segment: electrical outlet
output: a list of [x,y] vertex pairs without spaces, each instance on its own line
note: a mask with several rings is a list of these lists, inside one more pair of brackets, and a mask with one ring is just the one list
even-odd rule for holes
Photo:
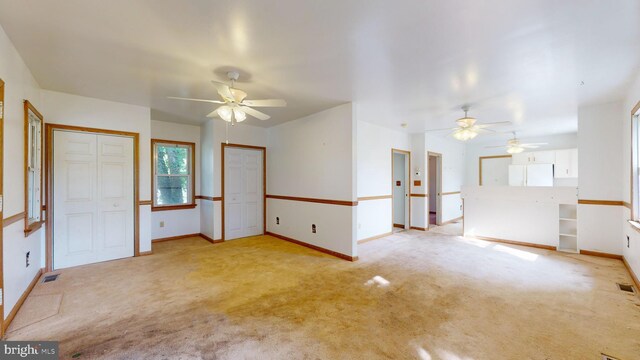
[[463,207],[461,204],[460,206],[460,211],[464,210],[463,209]]
[[631,247],[630,246],[630,238],[627,234],[626,238],[627,240],[627,248]]
[[164,221],[160,221],[159,225],[161,229],[162,228],[165,226],[165,222]]
[[317,233],[316,226],[315,224],[312,224],[312,233]]
[[30,265],[30,251],[27,251],[26,254],[26,267],[29,267]]
[[276,225],[279,225],[280,224],[280,220],[279,217],[276,217]]

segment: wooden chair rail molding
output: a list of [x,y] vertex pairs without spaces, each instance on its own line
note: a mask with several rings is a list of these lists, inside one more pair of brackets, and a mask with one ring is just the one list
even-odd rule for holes
[[595,205],[616,206],[625,206],[625,204],[623,201],[613,200],[599,200],[583,199],[579,199],[577,204],[590,205]]
[[20,212],[22,213],[19,213],[3,219],[3,227],[6,227],[12,224],[24,219],[25,212]]
[[298,197],[285,196],[275,195],[266,195],[266,198],[270,199],[274,199],[294,201],[307,202],[327,204],[333,205],[348,206],[357,206],[359,201],[332,200],[328,199],[310,198]]
[[452,195],[459,194],[462,192],[460,191],[455,191],[453,192],[442,192],[441,195]]
[[142,206],[152,205],[152,201],[150,200],[139,200],[139,205]]
[[392,195],[378,195],[380,196],[376,196],[358,197],[357,200],[360,201],[378,200],[380,199],[392,199]]
[[424,198],[428,197],[428,194],[414,193],[412,193],[411,192],[410,197],[426,197]]
[[222,201],[222,197],[216,197],[200,195],[196,195],[195,199],[200,199],[212,201]]

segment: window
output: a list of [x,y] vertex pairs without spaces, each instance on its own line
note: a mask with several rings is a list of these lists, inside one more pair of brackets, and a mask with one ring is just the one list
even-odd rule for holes
[[29,101],[25,100],[24,104],[25,120],[24,130],[25,132],[25,198],[25,235],[39,228],[42,224],[42,139],[43,117]]
[[195,169],[194,162],[195,144],[191,143],[163,140],[152,139],[153,165],[153,211],[170,210],[195,207]]

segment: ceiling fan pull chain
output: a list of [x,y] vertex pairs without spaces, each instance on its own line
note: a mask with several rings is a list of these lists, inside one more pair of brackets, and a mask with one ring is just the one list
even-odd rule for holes
[[226,135],[225,136],[226,140],[225,141],[227,145],[229,144],[228,133],[228,127],[229,123],[227,122],[225,122]]

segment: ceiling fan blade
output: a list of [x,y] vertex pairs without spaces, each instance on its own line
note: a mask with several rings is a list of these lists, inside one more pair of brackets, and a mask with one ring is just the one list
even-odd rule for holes
[[230,92],[231,92],[236,102],[236,103],[240,103],[246,98],[247,94],[247,93],[241,90],[233,88],[230,88]]
[[270,119],[270,116],[266,114],[246,106],[239,106],[239,108],[247,114],[261,120],[266,120]]
[[501,122],[497,122],[487,123],[476,124],[476,126],[483,128],[484,127],[497,126],[502,125],[506,125],[511,124],[511,121],[505,121]]
[[232,93],[230,87],[226,84],[212,80],[213,85],[215,86],[218,92],[223,99],[227,101],[235,101],[235,98]]
[[549,143],[524,143],[526,144],[521,144],[521,146],[531,146],[529,145],[537,146],[546,145]]
[[539,148],[540,146],[538,145],[526,144],[523,144],[519,145],[519,147],[531,149]]
[[456,127],[453,127],[455,128],[447,128],[433,129],[425,130],[427,132],[446,131],[444,130],[450,131],[454,131],[460,128]]
[[486,146],[483,148],[502,148],[509,147],[504,145],[499,145],[497,146]]
[[496,133],[496,131],[491,129],[479,127],[477,130],[479,132],[487,132]]
[[223,104],[226,102],[215,100],[202,99],[190,98],[186,98],[169,96],[168,98],[171,99],[185,100],[192,101],[205,102],[210,103]]
[[286,101],[282,99],[266,99],[262,100],[243,100],[242,105],[257,107],[286,107],[287,105]]

